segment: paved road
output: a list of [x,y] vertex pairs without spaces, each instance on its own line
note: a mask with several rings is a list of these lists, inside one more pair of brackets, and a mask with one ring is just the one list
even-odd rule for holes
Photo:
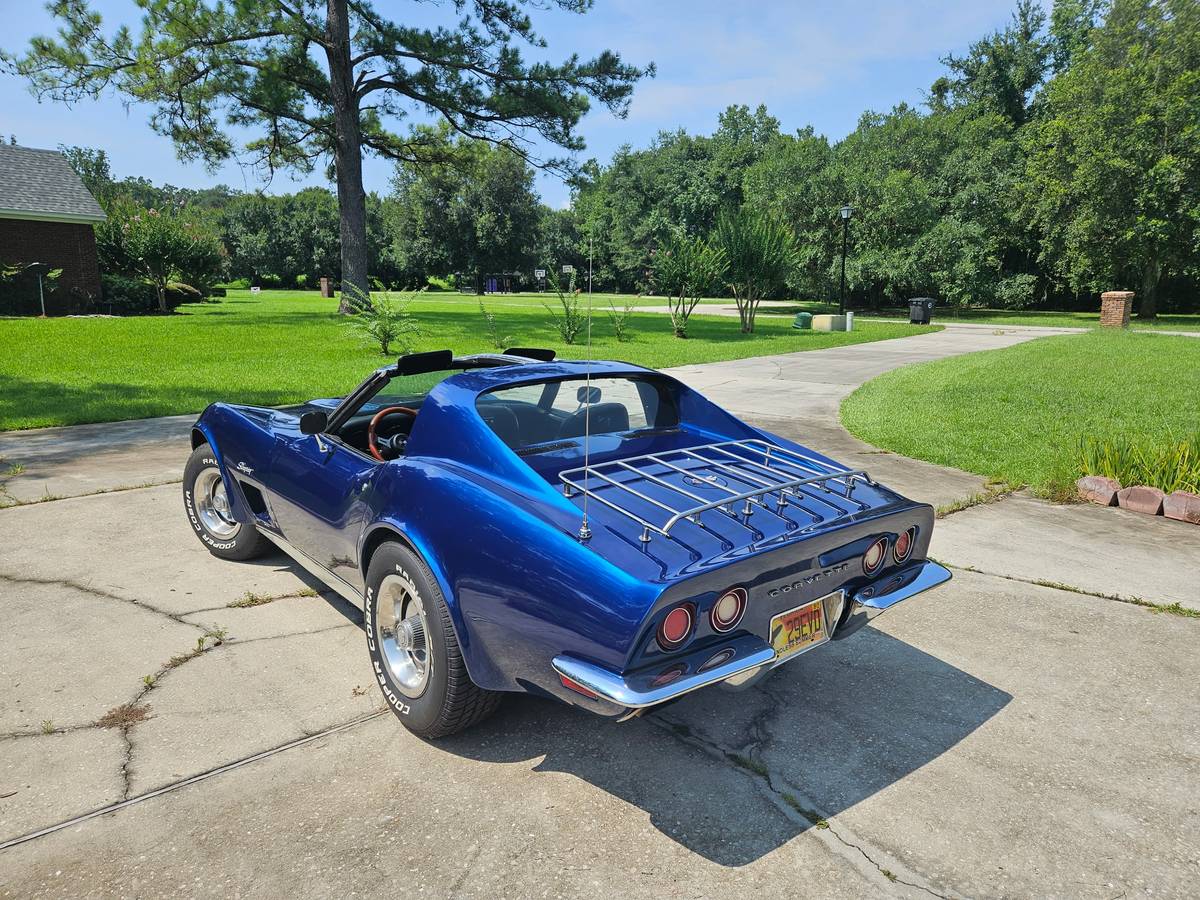
[[[956,513],[938,522],[933,555],[956,568],[954,582],[899,607],[850,640],[822,648],[743,693],[701,692],[655,715],[618,726],[546,702],[515,696],[486,725],[438,745],[415,740],[378,709],[355,610],[317,587],[282,557],[242,565],[215,560],[188,534],[175,484],[29,504],[0,512],[0,600],[8,618],[0,659],[0,842],[130,798],[147,800],[0,851],[0,896],[169,895],[338,896],[400,890],[423,896],[1014,896],[1195,896],[1200,890],[1200,698],[1199,622],[1096,595],[1196,604],[1197,529],[1090,507],[1057,507],[1019,496]],[[873,345],[684,369],[677,374],[776,432],[803,437],[917,496],[940,504],[979,491],[981,479],[874,451],[836,425],[836,404],[854,385],[892,365],[1024,340],[1026,334],[943,333]],[[17,455],[56,494],[169,478],[187,452],[180,422],[160,421],[4,437],[4,454]],[[124,436],[105,449],[104,427]]]

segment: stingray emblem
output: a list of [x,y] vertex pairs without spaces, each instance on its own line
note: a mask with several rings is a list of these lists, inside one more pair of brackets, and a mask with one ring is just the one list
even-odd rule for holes
[[239,471],[243,473],[248,475],[253,473],[254,469],[246,464],[245,462],[238,462],[235,468]]

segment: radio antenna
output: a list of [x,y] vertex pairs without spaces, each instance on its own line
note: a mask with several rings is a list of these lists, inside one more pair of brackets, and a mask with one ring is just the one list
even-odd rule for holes
[[590,493],[587,489],[587,481],[589,474],[590,425],[591,387],[591,373],[592,351],[591,345],[592,329],[592,281],[594,246],[594,221],[589,231],[589,244],[586,333],[585,340],[586,349],[585,364],[585,391],[584,474],[584,488],[582,506],[582,520],[578,535],[580,541],[587,541],[591,536],[588,518],[588,500]]

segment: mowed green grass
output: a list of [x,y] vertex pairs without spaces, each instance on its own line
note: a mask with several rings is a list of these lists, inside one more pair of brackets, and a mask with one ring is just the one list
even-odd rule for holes
[[[175,315],[117,318],[0,319],[0,431],[198,412],[215,400],[279,406],[316,397],[342,395],[387,360],[336,313],[336,300],[322,300],[317,292],[284,291],[266,292],[233,291],[223,301],[183,306]],[[736,317],[693,317],[687,341],[674,338],[665,314],[636,313],[630,318],[631,340],[618,344],[606,314],[606,301],[598,295],[593,306],[593,358],[615,358],[659,368],[683,364],[807,350],[905,336],[929,330],[898,323],[864,323],[850,334],[799,332],[787,320],[761,319],[754,335],[741,335]],[[460,353],[493,351],[476,299],[430,293],[412,304],[423,331],[417,350],[447,348]],[[555,347],[563,358],[583,358],[585,348],[564,346],[541,302],[518,304],[515,298],[490,298],[486,301],[512,345]]]
[[1094,331],[1085,334],[1048,337],[996,351],[971,354],[894,370],[865,384],[844,401],[840,412],[845,426],[863,440],[904,455],[1035,488],[1048,495],[1069,494],[1071,482],[1080,474],[1078,456],[1081,437],[1125,435],[1144,445],[1200,431],[1200,339],[1147,333]]

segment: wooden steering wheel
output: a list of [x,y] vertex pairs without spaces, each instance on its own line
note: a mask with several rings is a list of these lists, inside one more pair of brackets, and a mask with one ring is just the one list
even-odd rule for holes
[[416,418],[417,410],[402,406],[391,406],[379,410],[370,421],[368,429],[368,449],[374,458],[382,462],[386,461],[377,446],[376,437],[377,428],[381,421],[387,416],[394,413],[403,413]]

